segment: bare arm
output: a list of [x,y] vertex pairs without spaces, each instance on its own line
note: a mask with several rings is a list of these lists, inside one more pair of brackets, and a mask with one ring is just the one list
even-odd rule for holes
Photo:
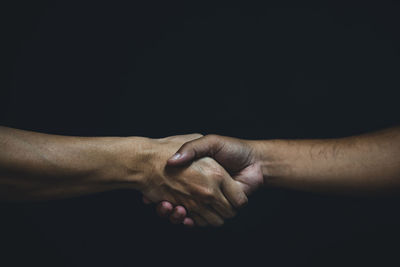
[[[41,200],[68,197],[122,188],[128,186],[139,187],[140,173],[140,166],[136,165],[138,170],[133,170],[129,184],[126,179],[120,168],[121,164],[115,156],[127,140],[120,138],[98,138],[70,137],[44,134],[8,128],[0,126],[0,198],[7,200]],[[142,139],[132,140],[132,145],[139,149]]]
[[400,126],[373,133],[337,139],[299,140],[259,140],[251,141],[214,135],[206,136],[196,140],[190,141],[182,146],[178,151],[179,157],[171,158],[168,164],[175,165],[184,164],[191,160],[205,156],[212,157],[228,170],[233,177],[247,184],[249,188],[249,193],[261,185],[272,186],[316,192],[334,192],[339,193],[400,192]]
[[[225,168],[235,180],[243,184],[246,194],[250,194],[261,186],[277,187],[321,193],[333,193],[357,195],[362,194],[400,194],[400,126],[369,134],[337,139],[303,140],[256,140],[252,141],[215,135],[209,135],[186,143],[168,160],[168,164],[174,166],[184,165],[191,161],[205,156],[213,158]],[[176,218],[182,218],[186,220],[182,213],[183,208],[178,206],[173,211],[173,206],[165,201],[158,206],[158,212],[160,216],[170,216],[171,221],[180,222]]]
[[300,140],[252,141],[248,143],[253,147],[260,164],[264,179],[266,185],[317,192],[331,192],[357,194],[362,193],[400,193],[400,126],[390,129],[363,135],[337,139],[317,140]]
[[59,198],[64,198],[123,188],[129,188],[139,190],[152,202],[167,200],[172,203],[183,205],[199,225],[221,225],[224,219],[234,216],[234,208],[245,204],[247,199],[239,184],[234,181],[225,170],[211,158],[205,158],[183,168],[166,167],[167,160],[183,143],[201,137],[197,134],[177,136],[159,139],[152,139],[141,137],[70,137],[45,134],[0,127],[0,199],[10,201],[21,201],[44,200]]

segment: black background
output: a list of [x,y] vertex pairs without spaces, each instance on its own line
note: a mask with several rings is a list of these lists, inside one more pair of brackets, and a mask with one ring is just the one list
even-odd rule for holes
[[[50,133],[83,136],[142,136],[157,137],[196,132],[205,134],[212,133],[252,139],[289,138],[327,138],[357,134],[398,124],[400,111],[397,95],[399,88],[400,8],[397,2],[349,3],[342,7],[332,2],[304,3],[285,1],[232,4],[225,5],[168,1],[25,1],[12,1],[2,5],[1,58],[1,125]],[[126,191],[110,192],[73,199],[31,204],[1,204],[0,266],[150,266],[160,263],[179,266],[229,264],[277,266],[399,266],[399,200],[395,198],[356,198],[327,196],[273,189],[262,189],[250,198],[249,206],[221,229],[212,228],[188,230],[159,219],[152,208],[142,205],[138,192]]]

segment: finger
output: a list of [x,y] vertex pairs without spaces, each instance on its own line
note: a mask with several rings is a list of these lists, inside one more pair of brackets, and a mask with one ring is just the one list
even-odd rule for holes
[[[233,186],[234,184],[235,186],[233,178],[223,169],[221,169],[222,173],[221,172],[220,177],[223,179],[218,183],[220,183],[219,190],[215,191],[214,192],[210,202],[211,207],[221,216],[224,218],[231,218],[235,216],[236,214],[235,208],[232,205],[223,192],[223,185],[224,183],[233,182]],[[233,187],[236,189],[235,194],[238,192],[240,193],[240,188]]]
[[192,218],[186,217],[183,221],[183,225],[185,225],[185,226],[190,228],[195,226],[195,224]]
[[203,207],[199,207],[196,211],[196,214],[198,214],[209,224],[213,226],[221,226],[224,224],[224,220],[213,210],[207,207],[201,206]]
[[218,214],[222,216],[222,218],[229,219],[229,218],[233,218],[236,214],[236,212],[234,208],[231,204],[221,192],[220,194],[216,199],[211,205],[213,209],[215,209]]
[[169,216],[173,209],[173,208],[172,204],[167,201],[162,201],[162,202],[158,204],[156,209],[157,213],[160,217],[165,217]]
[[167,161],[167,165],[181,165],[189,162],[196,159],[208,156],[212,157],[219,149],[221,145],[218,141],[214,135],[210,135],[203,137],[187,142],[181,146],[181,148]]
[[142,198],[142,202],[143,200],[144,204],[151,204],[152,203],[148,198],[143,195]]
[[170,218],[170,222],[174,224],[178,224],[183,223],[183,222],[185,218],[187,213],[185,208],[181,206],[176,206],[172,212],[169,218]]
[[177,140],[181,142],[188,142],[193,140],[196,139],[203,137],[203,135],[199,133],[194,133],[190,134],[178,135],[166,137],[163,139],[170,140]]
[[248,204],[248,199],[246,195],[243,191],[241,187],[239,182],[236,181],[231,178],[227,178],[223,180],[222,185],[222,192],[232,205],[232,206],[236,208],[241,208]]
[[208,225],[207,221],[200,216],[193,212],[191,212],[190,216],[194,222],[196,226],[204,227]]

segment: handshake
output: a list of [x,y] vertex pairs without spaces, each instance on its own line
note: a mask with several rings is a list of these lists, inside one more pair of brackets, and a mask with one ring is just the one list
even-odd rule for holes
[[216,226],[221,226],[225,219],[234,217],[238,209],[246,205],[248,201],[247,196],[263,185],[263,176],[261,168],[261,163],[251,142],[238,139],[213,135],[203,136],[199,134],[190,134],[165,138],[154,141],[163,152],[154,155],[154,162],[142,188],[144,203],[159,203],[157,210],[160,216],[165,217],[169,216],[171,223],[182,223],[187,226],[205,226],[209,225]]
[[142,137],[74,137],[51,135],[0,127],[0,198],[7,201],[32,201],[71,197],[94,193],[126,188],[138,190],[142,193],[145,203],[157,203],[159,215],[170,218],[171,222],[191,226],[222,225],[225,219],[234,217],[238,209],[247,204],[249,195],[263,185],[321,193],[368,194],[397,194],[400,190],[400,126],[373,133],[336,139],[292,140],[260,140],[252,141],[214,135],[203,136],[199,134],[183,135],[159,139],[153,139]]

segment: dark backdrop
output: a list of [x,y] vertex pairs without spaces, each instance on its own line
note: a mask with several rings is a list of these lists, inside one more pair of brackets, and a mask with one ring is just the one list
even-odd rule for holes
[[[220,134],[253,139],[286,138],[324,138],[351,135],[399,124],[400,109],[398,105],[400,25],[399,6],[396,2],[379,1],[367,4],[339,6],[333,3],[303,4],[293,1],[233,5],[199,4],[172,1],[24,1],[11,1],[2,5],[1,58],[1,125],[50,133],[86,136],[123,136],[134,135],[156,137],[195,132]],[[368,264],[379,266],[398,266],[399,210],[398,198],[345,198],[269,189],[263,189],[251,197],[248,207],[222,228],[187,230],[158,219],[153,209],[142,205],[139,193],[128,191],[110,192],[74,199],[32,204],[1,204],[0,243],[4,247],[0,253],[0,266],[151,266],[161,261],[165,264],[186,265],[245,264],[249,266],[358,266]]]

